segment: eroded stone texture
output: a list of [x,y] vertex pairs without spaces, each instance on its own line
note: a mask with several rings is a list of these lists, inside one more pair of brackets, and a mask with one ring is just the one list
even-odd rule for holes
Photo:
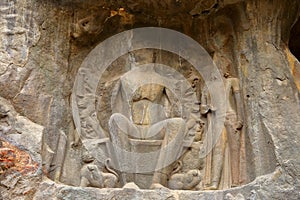
[[[290,31],[294,25],[292,37],[298,34],[299,1],[293,0],[286,1],[274,0],[215,0],[187,1],[183,0],[141,1],[64,0],[60,1],[52,0],[47,1],[15,0],[0,2],[0,35],[2,41],[0,47],[0,96],[2,97],[0,111],[0,128],[1,136],[31,157],[43,171],[45,180],[41,180],[41,170],[23,175],[14,173],[1,177],[1,194],[4,199],[72,199],[76,198],[93,199],[244,199],[299,199],[299,187],[300,161],[297,156],[300,152],[300,120],[299,93],[300,89],[299,66],[296,40],[290,40]],[[243,125],[238,132],[240,140],[240,182],[236,188],[203,192],[203,176],[207,170],[207,159],[195,159],[205,144],[208,118],[199,114],[199,130],[192,143],[174,165],[164,186],[180,190],[185,189],[198,191],[180,191],[163,188],[154,190],[142,190],[132,183],[121,183],[122,173],[110,168],[112,163],[83,158],[87,154],[82,138],[74,126],[71,111],[72,107],[70,98],[75,79],[81,64],[91,50],[107,38],[125,30],[146,26],[152,26],[170,28],[189,35],[204,47],[218,67],[222,75],[227,73],[238,79],[243,120]],[[98,94],[102,96],[102,101],[97,102],[97,113],[85,113],[92,121],[99,120],[92,129],[104,129],[103,140],[89,143],[96,150],[96,158],[111,153],[105,150],[107,141],[111,134],[108,123],[113,111],[107,106],[110,101],[111,93],[126,72],[131,70],[133,59],[140,64],[154,62],[169,65],[180,72],[190,83],[199,101],[203,95],[204,82],[201,76],[193,71],[192,67],[178,56],[167,52],[154,50],[142,50],[119,58],[106,70],[97,87]],[[151,182],[148,176],[138,174],[135,179],[144,184],[140,188],[147,188]],[[183,184],[191,173],[195,178],[195,185]],[[82,177],[88,177],[87,171],[96,173],[99,177],[88,181]],[[94,187],[125,187],[112,189],[103,189],[84,187],[79,185]],[[86,127],[86,131],[90,131],[92,127]],[[104,177],[103,185],[99,180]],[[59,184],[52,181],[64,183]]]
[[[40,36],[40,33],[37,25],[32,15],[32,11],[25,2],[11,1],[5,1],[0,3],[1,11],[1,36],[2,40],[1,45],[1,61],[0,74],[3,75],[7,70],[10,65],[15,65],[19,67],[23,67],[26,63],[28,59],[29,52],[29,48],[37,43]],[[19,9],[19,8],[23,7],[23,10]]]
[[13,199],[17,196],[24,197],[31,197],[36,191],[36,186],[41,179],[41,175],[40,164],[42,160],[41,157],[41,143],[43,127],[34,123],[25,117],[19,115],[14,109],[14,107],[6,100],[0,97],[0,119],[1,123],[0,130],[0,138],[1,136],[0,145],[0,160],[1,166],[0,177],[1,183],[0,190],[3,199]]

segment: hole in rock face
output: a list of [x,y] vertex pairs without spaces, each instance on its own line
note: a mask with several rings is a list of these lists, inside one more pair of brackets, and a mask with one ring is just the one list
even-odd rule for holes
[[[300,61],[300,18],[298,18],[298,20],[294,25],[290,33],[289,42],[289,48],[291,53],[295,56],[298,61]],[[299,62],[293,62],[295,63],[291,66],[292,72],[291,70],[294,80],[294,81],[299,91],[300,89],[300,66]]]
[[84,28],[87,24],[88,26],[89,21],[84,21],[82,24],[82,25]]
[[290,34],[289,42],[289,46],[290,50],[297,59],[300,60],[300,21],[299,19],[293,27]]

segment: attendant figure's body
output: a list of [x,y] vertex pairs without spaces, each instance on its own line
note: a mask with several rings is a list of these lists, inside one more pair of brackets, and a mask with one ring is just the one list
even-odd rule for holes
[[[240,180],[239,182],[240,174],[240,135],[241,129],[243,125],[241,109],[242,102],[241,101],[239,85],[239,79],[230,77],[228,73],[223,76],[225,77],[224,81],[227,100],[226,111],[226,115],[224,123],[224,127],[222,132],[219,138],[214,138],[216,136],[213,135],[214,140],[216,143],[213,148],[211,152],[207,155],[206,162],[205,178],[204,179],[205,188],[209,190],[222,189],[233,187],[240,185]],[[207,112],[201,112],[206,114],[212,111],[206,108]],[[203,104],[203,107],[210,106]],[[217,134],[212,131],[212,134]],[[207,137],[212,137],[208,135],[207,135]]]

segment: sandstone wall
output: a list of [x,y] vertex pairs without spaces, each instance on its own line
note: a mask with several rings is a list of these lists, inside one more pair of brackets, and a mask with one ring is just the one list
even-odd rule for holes
[[[41,165],[36,172],[19,178],[23,180],[12,184],[12,178],[3,178],[0,188],[3,199],[25,198],[46,199],[72,199],[76,196],[86,199],[123,199],[125,194],[127,199],[135,198],[175,199],[224,198],[229,193],[251,199],[300,199],[300,160],[297,156],[300,152],[300,63],[294,55],[299,56],[296,50],[299,46],[296,31],[300,28],[298,20],[300,7],[298,0],[196,0],[131,1],[74,0],[6,0],[0,3],[0,80],[1,114],[1,138],[28,152]],[[78,148],[71,148],[71,144],[75,140],[70,98],[76,75],[84,59],[93,48],[109,37],[125,30],[147,26],[170,28],[186,34],[200,43],[211,56],[222,73],[229,72],[240,79],[241,91],[244,109],[245,152],[247,171],[247,185],[226,191],[188,193],[165,190],[145,191],[137,189],[89,189],[66,186],[41,179],[44,167],[48,169],[53,157],[41,154],[46,148],[55,149],[59,137],[63,137],[66,143],[67,149],[61,149],[66,155],[63,172],[61,181],[77,187],[78,180],[68,180],[68,176],[75,176],[81,166],[76,160],[81,154]],[[43,149],[37,150],[35,145],[40,143],[44,140]],[[25,141],[23,136],[27,134],[29,139]],[[49,177],[55,179],[55,175],[50,173]],[[173,56],[167,55],[170,61]],[[121,62],[114,67],[120,67]],[[28,180],[33,180],[29,185]]]

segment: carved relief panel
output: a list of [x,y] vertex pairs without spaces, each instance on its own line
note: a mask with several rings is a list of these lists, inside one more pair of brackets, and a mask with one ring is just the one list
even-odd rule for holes
[[[80,171],[80,175],[71,183],[78,186],[103,188],[108,187],[122,187],[129,183],[133,182],[139,187],[145,189],[151,189],[163,187],[179,190],[205,190],[224,189],[240,185],[243,170],[240,169],[241,157],[240,133],[243,126],[243,118],[239,85],[239,80],[228,75],[220,76],[218,71],[206,67],[211,65],[213,60],[202,57],[201,64],[203,68],[195,67],[186,55],[180,56],[180,52],[170,52],[160,49],[133,50],[115,58],[108,58],[115,52],[95,50],[89,54],[79,70],[75,83],[72,96],[72,105],[74,125],[73,137],[69,137],[65,159],[60,179],[69,182],[68,176],[77,170],[69,170],[72,156],[81,157],[81,162],[77,161],[76,166]],[[218,88],[217,92],[211,89]],[[133,40],[125,37],[124,39]]]

